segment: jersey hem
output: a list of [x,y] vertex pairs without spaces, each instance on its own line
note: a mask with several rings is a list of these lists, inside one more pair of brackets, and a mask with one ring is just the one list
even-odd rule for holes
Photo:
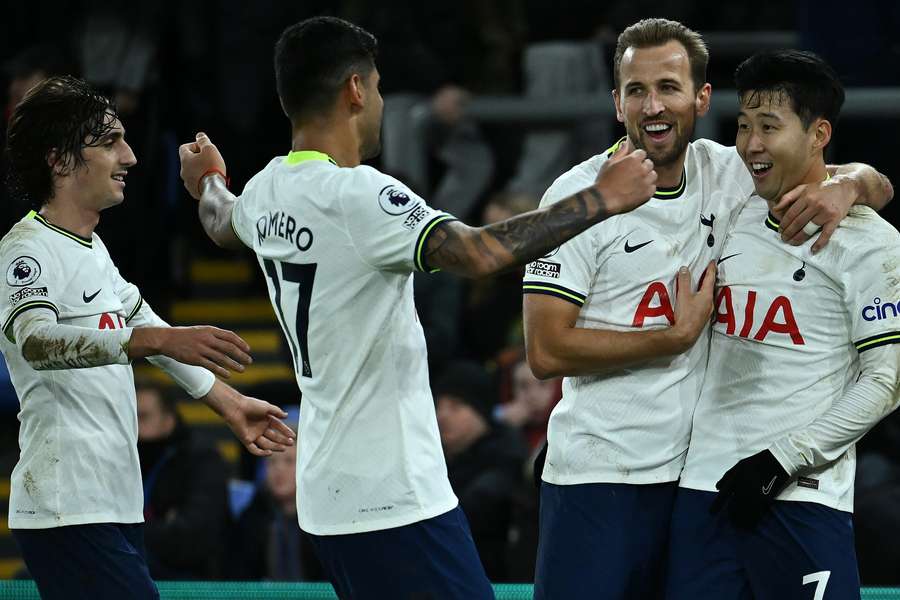
[[129,516],[112,513],[94,513],[56,518],[52,517],[33,519],[17,519],[11,511],[9,517],[9,529],[51,529],[66,526],[107,523],[129,524],[144,523],[144,518],[142,513],[135,513]]
[[636,484],[636,485],[665,483],[678,481],[680,466],[678,471],[667,473],[655,471],[627,475],[607,473],[584,474],[563,476],[542,474],[542,481],[556,485],[574,485],[598,483],[613,483]]
[[305,532],[315,535],[341,535],[363,533],[396,528],[408,525],[436,517],[454,509],[459,503],[457,497],[453,496],[450,500],[427,509],[422,509],[410,514],[353,525],[340,524],[320,527],[298,520],[300,526]]
[[[781,492],[775,501],[778,502],[808,502],[821,505],[844,512],[853,513],[853,504],[852,500],[848,502],[842,502],[838,499],[830,497],[823,497],[823,494],[814,491],[799,487],[792,481],[787,490]],[[718,493],[714,485],[702,484],[689,480],[687,481],[681,480],[678,487],[700,491]]]

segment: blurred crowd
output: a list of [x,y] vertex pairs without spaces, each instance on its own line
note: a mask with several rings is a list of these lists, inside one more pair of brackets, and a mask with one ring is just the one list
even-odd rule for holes
[[[171,301],[191,295],[186,267],[191,257],[216,252],[203,234],[178,176],[177,146],[202,128],[223,151],[236,192],[275,155],[287,153],[290,129],[276,98],[271,58],[274,41],[286,25],[317,14],[335,14],[359,24],[377,35],[385,110],[380,168],[401,178],[433,205],[470,222],[493,222],[533,209],[552,180],[571,166],[609,146],[622,132],[613,120],[555,124],[530,131],[513,124],[486,126],[466,116],[466,102],[476,95],[523,95],[537,99],[596,93],[599,102],[609,102],[611,49],[617,32],[643,16],[675,18],[700,31],[792,31],[803,46],[819,52],[836,67],[848,86],[900,86],[899,3],[857,2],[844,19],[806,0],[786,4],[672,0],[664,8],[646,0],[604,2],[513,0],[411,3],[395,1],[281,2],[275,0],[202,2],[146,1],[129,6],[84,0],[67,2],[6,4],[0,23],[0,76],[6,95],[0,128],[28,89],[47,75],[78,74],[114,99],[139,163],[129,174],[126,203],[105,213],[99,231],[124,276],[136,282],[163,315]],[[537,381],[522,352],[521,272],[491,280],[467,282],[443,274],[416,277],[416,301],[428,344],[437,416],[451,483],[468,518],[488,575],[494,581],[531,581],[537,541],[537,497],[531,467],[545,439],[547,420],[560,395],[560,381]],[[322,571],[296,521],[294,449],[236,470],[184,424],[168,391],[139,380],[140,455],[144,480],[146,539],[152,575],[158,579],[218,579],[321,580]],[[856,523],[863,584],[900,584],[900,438],[897,416],[888,419],[860,443]],[[885,141],[900,132],[900,114],[892,119],[846,119],[833,145],[831,160],[869,162],[899,184],[900,164]],[[709,76],[714,88],[731,88],[731,70],[743,56],[717,56],[713,47]],[[15,396],[0,385],[0,400],[7,408],[1,442],[5,453],[15,449]],[[0,193],[0,226],[4,232],[26,212],[4,188]]]

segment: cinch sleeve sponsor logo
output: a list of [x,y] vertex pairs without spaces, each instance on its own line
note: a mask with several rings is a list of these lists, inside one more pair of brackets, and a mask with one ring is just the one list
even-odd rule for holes
[[864,320],[869,322],[895,318],[900,314],[900,301],[894,303],[888,302],[883,302],[879,297],[875,297],[871,305],[866,306],[861,310],[861,315]]
[[529,263],[526,267],[526,274],[544,277],[555,278],[559,278],[561,273],[561,265],[562,264],[550,261],[539,260]]

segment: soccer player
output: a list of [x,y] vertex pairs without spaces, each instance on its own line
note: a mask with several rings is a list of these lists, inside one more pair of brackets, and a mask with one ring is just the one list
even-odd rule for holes
[[828,179],[823,153],[831,139],[845,94],[833,69],[811,52],[781,51],[757,54],[738,66],[735,77],[740,104],[736,145],[746,169],[751,173],[756,192],[739,214],[726,239],[719,270],[709,366],[694,417],[691,440],[673,516],[668,588],[670,598],[860,598],[852,522],[856,441],[897,406],[900,369],[898,298],[900,275],[900,238],[896,229],[867,207],[855,207],[835,232],[828,246],[816,255],[807,244],[797,247],[780,243],[780,223],[773,209],[786,192],[796,186]]
[[12,473],[8,524],[43,598],[149,599],[159,597],[145,563],[142,532],[143,498],[137,443],[136,396],[130,361],[143,356],[169,373],[192,397],[201,398],[219,413],[252,454],[267,455],[291,443],[290,429],[277,419],[286,415],[275,406],[242,395],[218,380],[203,366],[224,377],[250,362],[247,343],[231,332],[209,327],[168,327],[142,299],[138,288],[121,277],[95,229],[102,211],[123,202],[127,171],[137,163],[112,104],[82,81],[69,77],[50,78],[32,89],[14,111],[9,124],[7,144],[15,196],[23,196],[34,208],[0,240],[0,264],[7,266],[0,287],[1,347],[20,401],[20,458]]
[[[526,344],[530,364],[537,377],[565,376],[562,399],[549,418],[547,457],[542,473],[540,531],[534,597],[541,599],[592,597],[601,591],[606,598],[657,598],[663,591],[669,522],[690,435],[691,417],[699,396],[707,360],[714,268],[710,262],[720,259],[728,222],[753,191],[753,184],[736,151],[707,140],[691,141],[696,119],[708,111],[711,89],[705,78],[708,54],[701,36],[677,22],[650,18],[630,26],[619,37],[615,57],[615,104],[630,143],[646,150],[658,174],[656,195],[640,208],[600,224],[527,267],[523,283]],[[789,193],[801,208],[786,239],[793,239],[812,216],[824,226],[819,244],[856,200],[885,202],[878,175],[872,168],[850,166],[826,183],[814,183]],[[609,153],[591,158],[560,177],[545,194],[541,205],[547,207],[590,182],[609,159]]]
[[336,18],[317,17],[287,28],[275,46],[277,91],[293,129],[292,152],[274,159],[248,182],[239,200],[225,188],[225,163],[205,134],[181,148],[182,176],[191,195],[200,199],[200,217],[207,234],[220,245],[253,248],[267,279],[270,297],[293,353],[298,384],[303,393],[297,463],[299,524],[312,536],[319,556],[339,595],[345,599],[422,597],[476,599],[493,597],[464,518],[449,484],[428,379],[425,343],[413,301],[411,272],[442,270],[468,276],[485,276],[528,262],[605,218],[643,204],[654,191],[655,174],[643,151],[621,151],[590,181],[551,208],[530,212],[494,225],[472,228],[429,206],[401,182],[359,163],[378,153],[383,102],[378,91],[379,74],[374,61],[376,41],[368,32]]

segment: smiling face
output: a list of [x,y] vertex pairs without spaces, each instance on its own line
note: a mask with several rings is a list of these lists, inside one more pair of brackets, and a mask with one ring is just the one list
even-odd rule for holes
[[637,148],[645,150],[656,167],[678,166],[679,170],[688,144],[693,136],[696,119],[708,111],[711,88],[707,83],[696,91],[691,75],[690,61],[686,49],[678,41],[670,41],[663,45],[644,48],[629,47],[624,53],[619,69],[619,87],[613,91],[618,120],[624,124],[629,138]]
[[821,181],[825,171],[823,151],[831,137],[831,124],[823,118],[815,119],[807,128],[793,108],[789,97],[777,91],[765,91],[758,93],[751,90],[741,96],[741,108],[738,118],[738,129],[735,142],[737,150],[752,176],[757,194],[768,201],[775,202],[785,193],[800,184]]
[[79,205],[88,209],[100,211],[119,204],[124,200],[125,179],[129,168],[136,164],[136,158],[131,148],[124,138],[125,131],[120,121],[116,118],[106,133],[90,145],[83,148],[82,153],[84,163],[64,175],[59,183],[78,199]]

